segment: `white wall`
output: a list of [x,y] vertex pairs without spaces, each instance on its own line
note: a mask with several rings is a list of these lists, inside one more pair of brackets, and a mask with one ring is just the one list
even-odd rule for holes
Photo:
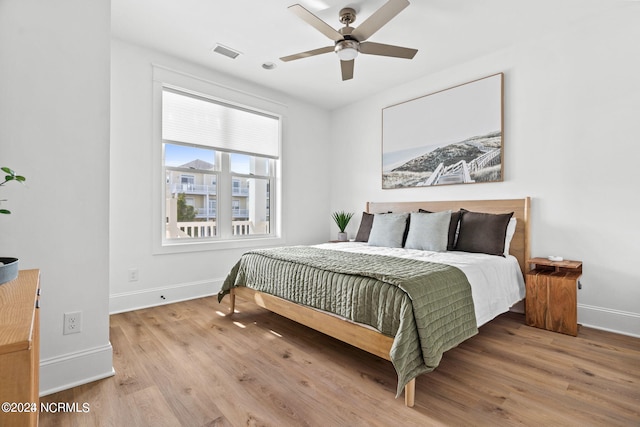
[[[112,374],[112,350],[109,342],[108,309],[109,117],[110,1],[60,0],[52,2],[32,0],[1,0],[0,8],[0,162],[27,177],[27,186],[3,187],[2,198],[10,199],[6,206],[14,213],[0,218],[1,253],[5,256],[19,256],[21,269],[39,268],[41,272],[41,364],[40,391],[44,394]],[[63,313],[82,311],[82,333],[70,335],[62,335]]]
[[[508,50],[477,59],[383,92],[332,113],[332,148],[343,155],[333,157],[331,208],[361,211],[367,201],[430,200],[452,200],[532,197],[532,252],[534,256],[558,255],[584,261],[583,288],[579,293],[579,323],[640,336],[640,274],[636,266],[640,227],[635,219],[640,203],[638,195],[640,140],[640,7],[630,2],[615,10],[567,28],[560,33],[544,35]],[[505,72],[505,181],[499,183],[393,190],[381,190],[381,108],[491,74]],[[354,237],[359,221],[358,217],[349,226],[350,237]]]
[[[153,238],[152,218],[161,214],[159,204],[162,200],[152,194],[156,178],[153,173],[153,145],[160,142],[153,139],[152,94],[152,63],[195,76],[235,90],[241,91],[288,105],[283,127],[282,159],[283,229],[286,244],[305,244],[325,241],[328,237],[325,224],[330,215],[329,202],[328,159],[329,113],[276,92],[188,63],[176,58],[119,40],[112,40],[111,131],[110,279],[111,312],[123,311],[216,293],[230,269],[246,249],[217,250],[177,254],[154,255],[152,246]],[[128,282],[127,271],[131,268],[139,269],[139,281]]]

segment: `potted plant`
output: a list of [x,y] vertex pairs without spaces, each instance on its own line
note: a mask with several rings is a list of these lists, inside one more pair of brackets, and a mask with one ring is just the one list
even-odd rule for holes
[[340,231],[338,234],[338,241],[347,241],[348,239],[345,230],[350,220],[354,214],[353,213],[349,213],[342,211],[332,213],[332,217],[337,225]]
[[[13,280],[18,276],[18,258],[0,258],[0,285]],[[23,176],[17,175],[13,170],[7,167],[2,167],[0,168],[5,174],[4,181],[0,182],[0,186],[3,186],[7,183],[12,181],[23,182],[27,179]],[[6,209],[0,209],[0,214],[10,214],[11,212]],[[5,200],[0,200],[0,202],[7,201]]]

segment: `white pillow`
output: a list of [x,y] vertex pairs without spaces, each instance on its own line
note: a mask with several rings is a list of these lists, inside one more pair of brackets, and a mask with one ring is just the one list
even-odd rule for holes
[[433,213],[411,213],[409,230],[405,248],[441,252],[446,251],[448,240],[449,225],[451,220],[451,211],[444,211]]
[[515,233],[517,223],[517,219],[512,217],[508,223],[505,237],[504,254],[505,256],[510,254],[509,253],[510,247],[510,243]]
[[402,247],[404,235],[406,228],[408,213],[389,213],[385,214],[375,214],[372,225],[371,231],[369,236],[368,245],[374,246],[395,247]]

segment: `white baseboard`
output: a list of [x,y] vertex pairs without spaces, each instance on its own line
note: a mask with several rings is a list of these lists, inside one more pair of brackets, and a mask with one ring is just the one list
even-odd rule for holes
[[[111,344],[103,346],[42,360],[40,364],[40,396],[44,396],[83,384],[109,377],[115,374],[112,363],[113,351]],[[218,292],[224,279],[215,280],[182,284],[179,285],[111,295],[110,300],[110,310],[111,314],[213,295]],[[640,338],[640,314],[594,306],[578,304],[578,322],[585,326]]]
[[[584,326],[592,328],[640,338],[640,314],[629,312],[582,304],[578,304],[578,323]],[[525,314],[525,309],[524,300],[511,307],[510,311]]]
[[110,294],[110,314],[113,314],[162,305],[198,298],[214,295],[219,291],[224,279],[213,279],[213,280],[185,283],[175,285],[114,294]]
[[[108,345],[41,360],[40,367],[40,396],[44,396],[84,384],[109,377],[115,374],[113,367],[113,350],[110,342]],[[213,295],[218,292],[224,279],[196,282],[132,292],[110,295],[110,310],[111,314],[171,303]]]
[[103,346],[42,360],[40,364],[40,396],[45,396],[53,393],[115,375],[112,363],[113,359],[113,350],[110,344]]
[[[205,281],[187,283],[138,291],[114,294],[110,295],[110,314],[114,314],[124,312],[198,298],[214,295],[220,290],[224,278]],[[640,314],[582,304],[578,304],[578,322],[585,326],[636,337],[640,337]],[[520,313],[524,313],[524,303],[520,302],[513,306],[510,310]]]
[[640,338],[640,314],[594,306],[578,304],[578,324],[596,329],[604,330],[621,334]]

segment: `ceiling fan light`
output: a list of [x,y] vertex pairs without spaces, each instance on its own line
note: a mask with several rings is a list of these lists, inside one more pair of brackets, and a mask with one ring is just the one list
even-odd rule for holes
[[335,51],[339,58],[343,61],[349,61],[354,59],[358,56],[359,50],[359,46],[357,41],[353,40],[343,40],[336,43]]

